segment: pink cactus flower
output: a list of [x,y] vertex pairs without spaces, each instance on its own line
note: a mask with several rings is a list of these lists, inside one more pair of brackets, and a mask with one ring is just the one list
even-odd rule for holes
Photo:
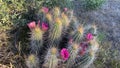
[[47,31],[48,29],[48,24],[43,22],[42,23],[42,29],[43,31]]
[[87,40],[92,40],[93,39],[93,35],[90,33],[89,32],[86,36]]
[[36,25],[35,21],[33,21],[27,24],[30,29],[31,30],[35,28],[36,26]]
[[70,55],[67,49],[65,48],[63,48],[60,53],[61,56],[63,60],[67,60],[68,59]]
[[46,7],[42,7],[42,11],[45,13],[48,13],[49,11],[50,10]]
[[67,10],[68,12],[68,8],[64,8],[65,13]]

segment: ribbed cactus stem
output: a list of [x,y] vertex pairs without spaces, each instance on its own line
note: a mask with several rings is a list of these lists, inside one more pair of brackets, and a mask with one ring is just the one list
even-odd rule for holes
[[95,39],[94,39],[90,41],[90,48],[87,54],[83,56],[80,58],[82,60],[75,64],[75,66],[76,68],[80,68],[80,67],[84,68],[88,68],[90,65],[91,64],[92,64],[95,58],[95,55],[99,47],[99,46]]
[[65,29],[68,27],[70,22],[66,14],[64,13],[61,14],[62,18],[62,22]]
[[54,19],[55,18],[60,16],[60,8],[59,7],[55,7],[53,10]]
[[39,52],[40,48],[43,44],[43,39],[42,41],[43,34],[42,30],[38,27],[34,27],[36,28],[33,30],[32,29],[31,36],[31,50],[32,52],[37,54]]
[[97,39],[94,39],[90,41],[90,48],[88,53],[89,57],[88,55],[89,59],[86,64],[85,66],[84,64],[84,68],[88,68],[89,65],[90,67],[91,62],[92,64],[95,58],[96,53],[99,47],[99,45],[96,40]]
[[95,59],[95,56],[89,57],[89,59],[87,62],[86,60],[87,64],[83,66],[83,68],[87,68],[92,64]]
[[59,45],[60,39],[61,39],[62,29],[62,23],[60,19],[61,18],[57,18],[56,17],[55,22],[52,27],[50,31],[50,36],[49,34],[50,41],[50,45],[55,45],[53,44]]
[[32,40],[31,43],[31,52],[37,54],[39,53],[40,49],[43,44],[42,45],[42,40]]
[[53,21],[51,13],[47,13],[46,16],[46,17],[50,23],[52,23],[52,19]]
[[[67,68],[73,67],[72,66],[75,62],[75,58],[77,57],[79,49],[79,45],[74,43],[73,43],[71,48],[69,49],[70,53],[70,57],[67,62]],[[71,62],[72,62],[72,63],[71,64]]]
[[51,55],[50,63],[49,68],[56,68],[58,64],[58,60],[56,56],[57,55]]
[[43,35],[42,36],[43,33],[41,29],[37,26],[37,28],[36,26],[34,30],[32,30],[31,35],[31,39],[34,40],[41,40]]
[[30,54],[26,60],[26,64],[28,67],[29,68],[39,68],[39,59],[37,58],[38,57],[33,54],[31,54],[31,56]]
[[72,68],[75,68],[73,67],[78,68],[82,68],[80,67],[84,68],[88,68],[90,65],[91,64],[92,64],[95,58],[95,55],[99,47],[99,44],[97,43],[95,38],[94,38],[88,42],[90,44],[88,48],[87,49],[89,50],[87,50],[85,55],[77,57],[76,60],[76,61],[73,66]]
[[[74,22],[72,22],[72,15],[71,14],[67,15],[64,11],[62,14],[61,12],[61,18],[63,29],[62,35],[64,36],[67,35],[71,35],[71,32],[74,31],[72,27],[76,27],[77,26],[73,26]],[[70,17],[69,18],[69,16],[70,16]],[[71,25],[71,23],[72,23],[72,24]]]
[[49,49],[47,54],[45,58],[45,63],[43,63],[47,66],[45,67],[52,68],[56,68],[58,64],[57,52],[57,48],[53,47]]
[[77,27],[78,29],[78,24],[79,24],[77,20],[76,19],[75,17],[69,24],[67,31],[69,35],[71,35],[75,34]]
[[84,29],[81,25],[81,28],[80,26],[76,32],[75,30],[75,33],[73,35],[73,41],[77,42],[75,43],[80,43],[82,39],[84,33]]
[[80,57],[79,56],[76,60],[76,62],[73,66],[73,68],[75,67],[76,68],[82,68],[80,67],[84,68],[88,68],[88,67],[94,60],[94,56],[89,54],[90,53],[85,54],[84,56]]

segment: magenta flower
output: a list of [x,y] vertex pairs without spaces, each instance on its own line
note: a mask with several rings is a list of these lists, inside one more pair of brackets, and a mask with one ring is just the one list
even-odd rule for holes
[[67,49],[65,48],[63,48],[60,53],[61,56],[63,60],[67,60],[68,59],[70,55]]
[[42,7],[42,11],[45,13],[48,13],[49,9],[46,7]]
[[67,10],[68,12],[68,8],[64,8],[65,13]]
[[36,26],[36,25],[35,21],[33,21],[27,24],[30,29],[31,30],[35,28]]
[[90,33],[89,32],[86,36],[87,40],[92,40],[93,39],[93,35]]
[[48,29],[48,24],[43,22],[42,23],[42,29],[43,31],[47,31]]

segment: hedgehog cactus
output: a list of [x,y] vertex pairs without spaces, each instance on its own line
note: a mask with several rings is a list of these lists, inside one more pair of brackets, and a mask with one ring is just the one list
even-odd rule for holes
[[[72,67],[75,61],[74,62],[75,59],[78,55],[79,49],[79,45],[75,43],[74,42],[71,46],[70,50],[69,48],[70,54],[70,58],[68,59],[66,68],[68,68]],[[71,62],[72,62],[72,63],[71,64]]]
[[53,47],[51,47],[48,51],[46,56],[45,59],[44,67],[51,68],[56,68],[58,64],[58,60],[57,55],[58,53],[57,48]]
[[78,28],[73,35],[73,41],[77,43],[80,43],[82,40],[84,32],[84,30],[83,26],[82,26],[78,27]]
[[28,25],[29,29],[30,27],[31,33],[30,32],[31,36],[31,39],[30,37],[31,41],[31,47],[30,45],[31,49],[31,52],[36,53],[38,53],[40,49],[41,45],[42,47],[42,43],[43,31],[40,29],[39,24],[41,23],[38,22],[37,26],[35,21],[32,22],[31,21]]
[[50,36],[49,34],[50,42],[49,41],[50,45],[56,45],[54,46],[59,45],[60,39],[61,39],[62,29],[62,23],[60,19],[61,18],[57,18],[56,17],[55,22],[53,25],[50,30]]
[[[30,44],[31,50],[32,56],[35,58],[37,58],[33,56],[35,55],[39,57],[43,57],[44,56],[43,60],[44,60],[41,64],[39,61],[39,65],[40,63],[42,67],[47,68],[85,68],[89,67],[90,64],[94,61],[95,57],[95,55],[99,47],[99,45],[97,42],[97,30],[96,25],[90,25],[90,27],[84,26],[79,23],[75,17],[73,17],[73,13],[68,11],[67,7],[62,13],[58,7],[56,7],[52,10],[47,9],[49,8],[43,7],[42,10],[44,18],[43,20],[47,19],[46,20],[45,22],[40,22],[40,20],[36,26],[36,22],[33,22],[35,21],[29,23],[28,26],[30,28],[31,32],[31,46]],[[30,67],[29,63],[30,64],[37,61],[30,60],[32,59],[28,57],[29,64],[27,61],[28,68],[33,68],[35,67]],[[46,51],[41,49],[44,48],[46,49]],[[39,52],[43,52],[44,54],[39,53]],[[35,65],[36,64],[32,65],[35,66]],[[69,14],[71,13],[72,15]],[[48,36],[43,36],[46,35]],[[46,42],[47,40],[47,44]]]
[[29,55],[27,60],[26,61],[27,66],[30,68],[39,68],[39,58],[33,54],[32,54],[30,55]]

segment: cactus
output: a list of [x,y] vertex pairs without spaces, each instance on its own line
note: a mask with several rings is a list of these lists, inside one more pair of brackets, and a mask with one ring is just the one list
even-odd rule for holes
[[39,58],[33,54],[29,55],[30,56],[26,59],[26,63],[29,68],[39,68]]
[[82,41],[83,33],[84,35],[84,30],[83,26],[82,26],[78,27],[78,28],[73,35],[73,41],[77,42],[75,43],[80,43]]
[[[31,48],[32,54],[34,54],[37,56],[31,55],[34,57],[32,58],[41,57],[45,60],[44,61],[43,63],[40,63],[42,67],[47,68],[85,68],[89,67],[90,64],[92,64],[95,58],[96,53],[99,47],[99,45],[97,42],[97,29],[95,24],[93,25],[88,25],[88,26],[81,24],[76,20],[78,19],[74,17],[72,12],[67,12],[69,11],[68,9],[62,12],[60,10],[58,7],[56,7],[52,10],[47,9],[49,8],[44,7],[43,9],[42,7],[43,17],[45,21],[46,19],[46,22],[41,22],[40,24],[40,20],[36,26],[36,22],[30,22],[28,25],[31,31]],[[27,62],[27,66],[30,68],[35,67],[35,64],[30,67],[29,63],[30,64],[37,61],[30,60],[30,58],[28,58]],[[44,54],[39,53],[39,52],[43,52]],[[46,49],[45,50],[43,49],[42,48],[42,47]],[[48,36],[43,36],[46,35]],[[47,40],[47,44],[46,42]],[[44,59],[43,57],[44,55]]]
[[[76,62],[74,61],[78,54],[79,49],[79,45],[74,43],[73,43],[71,48],[69,49],[70,53],[70,58],[68,59],[66,68],[68,68],[72,67],[72,65]],[[71,62],[72,62],[72,63],[71,64]]]
[[31,48],[31,52],[33,53],[37,53],[35,54],[39,53],[40,47],[42,46],[43,42],[42,43],[43,32],[39,27],[39,22],[37,26],[36,23],[33,21],[32,23],[31,21],[28,25],[31,30],[31,34],[30,32],[31,36],[31,39],[30,37],[31,41],[31,47],[30,45]]
[[49,34],[50,41],[50,45],[55,45],[56,46],[57,44],[58,46],[61,38],[62,30],[62,23],[60,19],[61,18],[57,18],[56,17],[55,22],[51,28],[50,31],[50,36]]
[[58,55],[57,51],[58,53],[57,48],[53,47],[51,47],[48,51],[46,57],[45,56],[45,61],[44,66],[50,68],[56,68],[58,64],[58,62],[57,53]]

